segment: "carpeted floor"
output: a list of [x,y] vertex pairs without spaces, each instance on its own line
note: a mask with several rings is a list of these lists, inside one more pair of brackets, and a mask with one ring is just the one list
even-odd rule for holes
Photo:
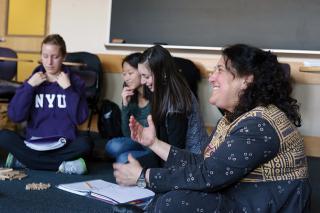
[[[53,212],[57,213],[68,212],[112,212],[112,206],[103,202],[97,200],[63,191],[55,187],[57,184],[96,179],[102,179],[107,181],[114,182],[112,171],[111,163],[105,162],[89,162],[88,166],[91,172],[87,175],[70,175],[46,171],[25,170],[28,175],[28,177],[21,180],[4,181],[0,181],[0,212],[4,213],[8,212],[12,213],[17,212],[31,213],[40,212]],[[32,182],[39,183],[51,183],[51,188],[41,191],[29,191],[25,190],[25,185]]]
[[[69,175],[47,171],[25,170],[29,177],[21,180],[3,181],[0,180],[0,213],[14,213],[18,212],[29,213],[38,213],[43,212],[54,213],[75,212],[79,213],[84,212],[103,212],[105,213],[112,212],[112,206],[101,201],[66,192],[55,187],[57,184],[66,183],[96,179],[102,179],[107,181],[114,182],[113,171],[111,163],[105,160],[94,161],[88,162],[89,174],[87,175]],[[320,158],[308,157],[310,180],[312,188],[311,207],[311,213],[316,213],[320,212],[320,175],[319,171],[320,167]],[[43,191],[28,191],[24,189],[27,183],[51,183],[51,188]]]

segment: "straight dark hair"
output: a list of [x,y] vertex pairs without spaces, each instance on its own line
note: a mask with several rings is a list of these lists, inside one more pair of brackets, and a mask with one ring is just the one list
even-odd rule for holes
[[[128,64],[136,69],[138,69],[138,64],[141,59],[142,55],[142,53],[136,52],[131,54],[130,54],[125,57],[122,61],[122,66],[123,68],[124,63],[128,63]],[[147,87],[144,84],[143,87],[143,98],[147,99],[145,100],[150,100],[151,96],[151,94]],[[131,101],[134,103],[138,103],[138,91],[136,90],[135,89],[134,94],[131,98]],[[124,81],[123,87],[127,85],[125,83]]]
[[154,89],[151,102],[152,106],[152,117],[155,123],[159,122],[164,121],[167,114],[172,112],[185,114],[186,116],[191,113],[192,107],[192,94],[189,88],[187,83],[178,71],[175,64],[174,60],[168,50],[159,45],[156,45],[145,50],[142,55],[141,59],[139,63],[144,64],[149,68],[153,75],[153,81]]

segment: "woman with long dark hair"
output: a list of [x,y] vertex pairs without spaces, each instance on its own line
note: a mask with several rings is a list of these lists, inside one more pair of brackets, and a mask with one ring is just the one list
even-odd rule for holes
[[177,70],[176,65],[169,51],[159,45],[157,45],[145,50],[142,55],[138,68],[141,75],[142,84],[146,85],[152,93],[151,114],[156,125],[157,134],[161,139],[166,141],[170,144],[180,148],[184,148],[195,153],[200,153],[206,142],[207,135],[200,112],[198,103],[182,75]]

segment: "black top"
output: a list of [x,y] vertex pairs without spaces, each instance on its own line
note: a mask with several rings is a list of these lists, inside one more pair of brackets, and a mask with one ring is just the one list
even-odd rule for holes
[[311,190],[307,176],[306,158],[303,149],[303,140],[294,127],[284,123],[288,121],[278,109],[267,115],[270,120],[260,117],[264,110],[250,113],[241,120],[225,126],[224,119],[220,120],[212,140],[203,154],[194,154],[187,151],[172,147],[164,168],[151,168],[149,179],[151,189],[161,194],[168,192],[163,199],[156,200],[158,207],[166,208],[166,201],[169,200],[176,210],[184,207],[186,197],[201,193],[189,202],[188,212],[193,212],[204,207],[202,202],[207,201],[208,212],[303,212],[308,206],[309,198]]

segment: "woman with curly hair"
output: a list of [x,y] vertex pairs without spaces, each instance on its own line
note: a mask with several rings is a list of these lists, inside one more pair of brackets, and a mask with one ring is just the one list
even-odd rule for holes
[[212,135],[210,142],[201,154],[194,154],[170,145],[158,139],[151,116],[148,117],[149,127],[143,128],[132,118],[130,120],[131,136],[141,144],[147,146],[165,161],[165,168],[142,168],[137,161],[132,160],[128,165],[114,164],[114,174],[118,183],[124,185],[134,185],[138,182],[145,181],[146,185],[158,194],[146,210],[150,212],[302,212],[308,211],[311,190],[308,178],[308,170],[302,137],[296,127],[301,125],[301,121],[297,101],[290,96],[292,89],[290,79],[275,55],[257,48],[242,44],[237,44],[223,50],[221,59],[218,61],[215,72],[210,75],[209,79],[212,89],[212,93],[209,99],[209,103],[225,110],[225,114],[219,121]]

